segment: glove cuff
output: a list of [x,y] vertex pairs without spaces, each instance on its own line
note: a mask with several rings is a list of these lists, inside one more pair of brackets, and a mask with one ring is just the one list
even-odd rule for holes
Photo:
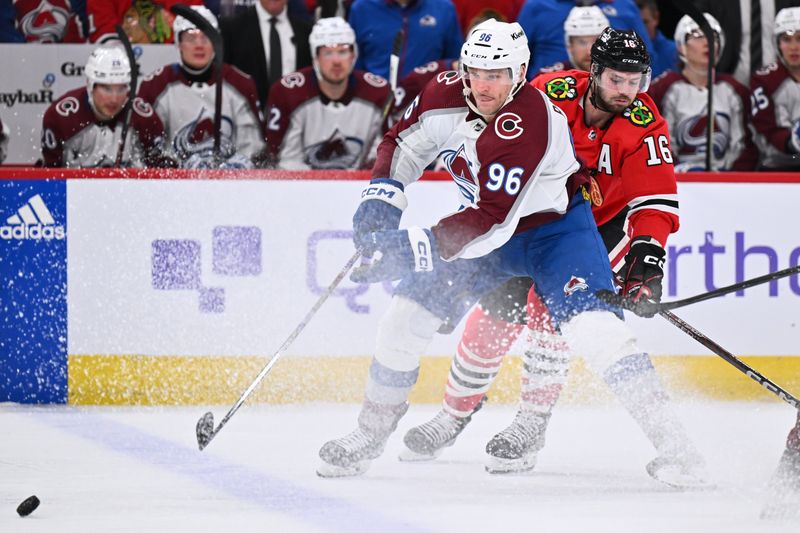
[[432,243],[432,238],[430,232],[418,227],[410,227],[407,231],[410,244],[413,255],[415,272],[429,272],[433,270],[434,266],[434,251]]
[[[402,184],[393,180],[374,180],[370,184],[365,187],[361,194],[361,202],[373,200],[379,200],[385,202],[402,211],[407,207],[408,202],[402,188]],[[397,183],[397,185],[389,182]]]
[[634,248],[632,247],[639,244],[648,244],[656,246],[663,249],[664,247],[659,241],[654,238],[650,236],[639,236],[632,239],[630,244],[630,248]]

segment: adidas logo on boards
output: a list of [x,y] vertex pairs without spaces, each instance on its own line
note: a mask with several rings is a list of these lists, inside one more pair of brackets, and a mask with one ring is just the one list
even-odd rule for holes
[[7,240],[41,240],[64,239],[66,235],[64,225],[57,225],[52,215],[40,195],[37,194],[29,199],[25,204],[18,209],[17,213],[7,218],[6,225],[0,226],[0,239]]

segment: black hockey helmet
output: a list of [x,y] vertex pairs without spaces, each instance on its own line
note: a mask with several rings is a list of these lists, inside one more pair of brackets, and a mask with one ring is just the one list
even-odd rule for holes
[[596,40],[591,48],[591,61],[599,67],[628,72],[640,72],[645,73],[650,71],[651,59],[644,42],[634,30],[616,30],[607,26]]

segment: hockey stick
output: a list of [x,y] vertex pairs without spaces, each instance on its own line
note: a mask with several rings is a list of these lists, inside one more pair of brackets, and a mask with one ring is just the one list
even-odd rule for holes
[[213,152],[215,166],[219,166],[222,160],[221,148],[222,92],[222,72],[224,56],[222,34],[216,29],[199,12],[192,10],[188,5],[176,4],[170,8],[174,14],[182,16],[188,20],[204,33],[211,42],[213,47],[214,53],[213,65],[215,78],[215,100],[213,126],[213,133],[214,137]]
[[[725,295],[734,292],[776,280],[796,274],[800,274],[800,265],[792,267],[723,287],[704,293],[678,300],[656,304],[643,304],[651,306],[657,311],[668,311]],[[633,311],[634,305],[628,299],[614,292],[605,290],[601,290],[596,293],[597,297],[606,302],[620,307],[624,309]]]
[[709,338],[681,319],[669,311],[665,310],[660,310],[659,314],[672,324],[707,348],[753,380],[767,390],[796,409],[800,409],[800,401],[775,383],[752,368]]
[[371,128],[368,135],[365,139],[363,149],[355,163],[353,168],[357,170],[360,169],[375,139],[380,133],[382,125],[386,120],[394,104],[396,98],[395,93],[397,86],[399,70],[399,61],[405,39],[405,33],[402,29],[397,32],[394,40],[390,60],[389,79],[390,91],[383,105],[381,112],[381,119],[378,124]]
[[267,375],[278,360],[305,328],[316,313],[337,287],[355,263],[361,254],[360,248],[348,261],[327,289],[320,297],[289,336],[272,356],[253,381],[227,413],[215,429],[213,412],[206,412],[198,421],[196,427],[196,433],[199,450],[203,450],[233,416],[260,383]]
[[126,140],[132,116],[133,106],[133,101],[136,96],[138,77],[138,65],[129,39],[120,25],[116,25],[116,32],[128,58],[130,69],[130,79],[128,100],[123,111],[124,115],[120,140],[115,160],[115,166],[120,167],[123,159]]

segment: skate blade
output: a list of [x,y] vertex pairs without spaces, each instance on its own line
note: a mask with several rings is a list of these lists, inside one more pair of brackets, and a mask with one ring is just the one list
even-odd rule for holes
[[706,476],[696,472],[687,472],[677,465],[666,465],[654,470],[647,469],[648,474],[655,480],[672,488],[687,491],[704,491],[717,489],[714,483],[707,481]]
[[419,453],[405,447],[398,455],[398,459],[402,462],[428,462],[437,459],[441,454],[443,450],[439,449],[432,453]]
[[493,475],[524,474],[533,470],[536,464],[536,455],[534,454],[518,459],[507,459],[491,457],[485,467],[486,472]]
[[370,462],[368,461],[361,461],[346,467],[334,465],[324,462],[323,462],[318,466],[316,472],[319,477],[324,478],[332,478],[353,477],[363,474],[369,468]]

